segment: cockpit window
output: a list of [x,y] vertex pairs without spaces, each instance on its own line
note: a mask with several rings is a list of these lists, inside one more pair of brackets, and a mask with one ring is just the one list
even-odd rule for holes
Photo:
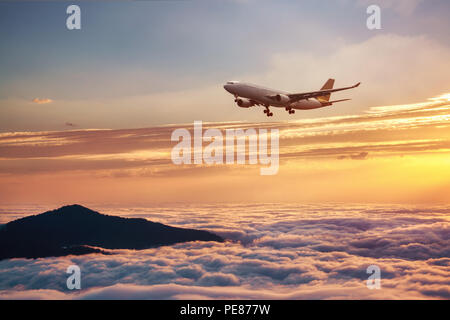
[[227,84],[235,84],[238,82],[236,81],[228,81]]

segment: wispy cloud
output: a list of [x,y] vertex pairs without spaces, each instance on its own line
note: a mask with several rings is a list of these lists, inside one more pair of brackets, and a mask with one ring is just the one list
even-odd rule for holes
[[[450,148],[450,114],[450,104],[448,100],[443,100],[444,94],[440,99],[414,104],[392,106],[372,107],[366,112],[358,115],[324,118],[306,119],[290,122],[257,123],[241,122],[206,123],[203,128],[275,128],[280,130],[280,156],[282,160],[314,157],[319,158],[364,159],[370,154],[371,158],[393,155],[403,155],[432,152],[447,152]],[[170,140],[171,131],[184,126],[192,131],[192,124],[185,125],[171,125],[149,128],[113,130],[83,130],[52,132],[21,132],[0,134],[0,150],[2,157],[0,161],[0,172],[4,174],[23,171],[28,172],[87,169],[117,169],[165,166],[171,164],[170,152],[175,143]],[[68,121],[67,126],[76,126]],[[13,161],[14,167],[9,166]]]
[[[303,200],[316,201],[358,201],[363,198],[375,201],[406,202],[448,202],[448,153],[450,149],[450,104],[445,95],[440,98],[414,104],[372,107],[359,114],[277,122],[211,122],[202,124],[204,129],[211,128],[225,129],[230,128],[278,129],[280,133],[280,166],[277,176],[256,183],[255,171],[262,166],[248,165],[174,165],[171,160],[171,151],[177,142],[170,141],[171,133],[178,128],[187,128],[193,134],[193,123],[136,129],[104,130],[97,129],[36,132],[12,132],[0,134],[0,189],[8,194],[4,199],[54,199],[56,193],[60,199],[110,199],[112,191],[118,198],[130,201],[195,201],[208,199],[214,201],[223,200],[224,195],[238,201],[244,196],[259,201],[266,197],[283,201]],[[45,185],[56,192],[44,195],[38,185]],[[94,193],[80,185],[96,185]],[[55,187],[71,181],[67,189]],[[249,188],[255,191],[250,195],[243,191]],[[174,183],[181,187],[173,194]],[[290,184],[295,184],[295,188],[288,188]],[[237,186],[235,179],[242,181]],[[303,190],[299,195],[296,188]]]
[[52,99],[46,98],[35,98],[31,101],[34,103],[39,104],[45,104],[52,103],[53,101]]

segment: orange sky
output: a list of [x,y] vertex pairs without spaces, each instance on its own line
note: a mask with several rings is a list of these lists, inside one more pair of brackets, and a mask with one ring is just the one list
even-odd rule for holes
[[259,171],[261,165],[196,165],[178,166],[171,163],[170,152],[176,142],[170,141],[171,131],[180,127],[192,130],[192,123],[139,129],[107,130],[83,130],[40,132],[20,132],[0,134],[0,203],[38,203],[42,204],[85,203],[147,204],[165,202],[308,202],[450,203],[450,113],[449,94],[421,103],[368,108],[365,112],[353,115],[268,123],[237,122],[204,124],[204,128],[264,128],[280,130],[280,169],[275,176],[260,176]]

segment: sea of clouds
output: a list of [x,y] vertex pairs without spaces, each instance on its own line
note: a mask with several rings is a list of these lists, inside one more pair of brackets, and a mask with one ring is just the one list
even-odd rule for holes
[[[180,204],[167,206],[123,209],[109,206],[90,207],[98,212],[131,217],[143,217],[150,220],[176,226],[209,230],[229,240],[223,243],[207,242],[192,242],[144,250],[113,250],[110,255],[95,254],[30,260],[26,259],[13,259],[0,261],[0,298],[89,299],[199,299],[203,298],[268,299],[431,299],[450,299],[450,206],[416,207],[393,205],[354,205],[332,204],[327,205],[263,204],[240,205],[235,204],[195,205]],[[74,263],[81,268],[81,290],[68,290],[66,284],[66,268]],[[371,289],[366,286],[368,266],[374,264],[381,268],[381,289]],[[2,224],[8,218],[28,214],[31,208],[2,210]]]

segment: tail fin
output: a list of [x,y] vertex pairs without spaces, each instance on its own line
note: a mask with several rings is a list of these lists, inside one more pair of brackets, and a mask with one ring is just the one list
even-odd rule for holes
[[332,89],[334,85],[335,79],[328,79],[324,85],[322,86],[321,90],[325,90]]
[[[325,84],[324,84],[320,90],[324,90],[333,89],[334,84],[335,80],[336,79],[328,79]],[[317,101],[318,100],[321,102],[325,102],[329,101],[331,94],[330,92],[329,94],[325,94],[327,95],[317,97]]]

